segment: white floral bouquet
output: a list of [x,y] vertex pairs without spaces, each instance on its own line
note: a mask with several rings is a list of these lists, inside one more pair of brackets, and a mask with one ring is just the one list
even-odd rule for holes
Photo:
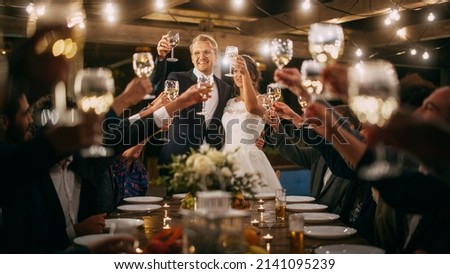
[[223,152],[211,147],[207,144],[203,144],[198,151],[191,149],[190,153],[174,156],[172,156],[172,163],[163,167],[169,169],[170,176],[162,180],[168,183],[169,189],[175,192],[187,192],[194,193],[198,191],[217,190],[221,190],[228,191],[232,193],[238,193],[254,195],[253,189],[259,185],[264,186],[259,173],[252,173],[238,174],[238,167],[235,161],[234,152]]

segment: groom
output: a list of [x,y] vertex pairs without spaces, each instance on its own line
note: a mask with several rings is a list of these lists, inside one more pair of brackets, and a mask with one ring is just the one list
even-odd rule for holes
[[[196,114],[202,110],[202,104],[200,103],[187,108],[180,111],[179,115],[173,118],[172,124],[169,129],[169,142],[163,146],[159,159],[159,164],[167,164],[171,162],[171,155],[178,155],[188,152],[190,148],[197,149],[205,142],[216,148],[220,148],[222,144],[222,139],[219,133],[223,111],[227,102],[233,95],[233,88],[213,74],[213,68],[218,58],[218,45],[214,38],[206,34],[201,34],[194,38],[190,46],[191,58],[194,68],[188,71],[180,72],[172,72],[168,75],[167,79],[179,81],[179,89],[181,94],[191,86],[197,83],[197,78],[203,75],[208,77],[214,81],[213,88],[210,99],[206,101],[205,111],[205,115]],[[165,58],[171,49],[166,35],[164,35],[158,43],[157,49],[158,53],[158,57],[155,63],[156,67],[152,80],[157,96],[164,88],[164,77],[167,67],[167,61]],[[166,117],[165,109],[161,108],[153,114],[156,116]]]

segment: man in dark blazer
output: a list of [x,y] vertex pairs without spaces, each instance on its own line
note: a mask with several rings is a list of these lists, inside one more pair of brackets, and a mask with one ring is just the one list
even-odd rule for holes
[[[214,38],[206,34],[201,34],[194,38],[190,46],[191,57],[194,68],[188,71],[182,72],[171,72],[166,79],[179,81],[179,89],[181,94],[191,86],[197,84],[197,79],[202,75],[209,77],[210,81],[214,80],[213,90],[211,93],[211,97],[206,103],[206,115],[197,114],[202,110],[202,103],[196,104],[180,111],[179,115],[175,116],[169,129],[169,140],[163,147],[159,159],[159,164],[166,164],[171,162],[171,156],[182,154],[188,152],[190,148],[198,149],[201,144],[205,142],[216,148],[220,148],[222,144],[222,138],[220,134],[221,122],[222,114],[227,102],[233,95],[233,88],[213,74],[213,68],[218,58],[218,45]],[[170,51],[169,43],[166,34],[158,43],[158,56],[156,62],[156,68],[152,80],[156,94],[162,93],[164,87],[164,83],[167,64],[166,56]],[[167,117],[164,112],[163,108],[155,112],[155,116]]]

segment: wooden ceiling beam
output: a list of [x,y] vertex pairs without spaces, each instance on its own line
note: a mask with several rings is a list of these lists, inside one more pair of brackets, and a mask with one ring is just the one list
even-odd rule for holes
[[[306,12],[299,9],[289,12],[275,15],[250,22],[241,23],[241,28],[244,33],[248,33],[254,35],[270,35],[308,29],[311,24],[317,22],[326,22],[341,23],[369,17],[386,13],[392,7],[392,3],[385,1],[359,0],[353,7],[354,2],[346,0],[336,0],[325,5],[331,8],[326,8],[320,5],[312,6],[310,10]],[[449,2],[448,0],[402,0],[401,7],[405,9],[414,9],[428,6],[434,4]],[[345,13],[340,11],[347,11]]]

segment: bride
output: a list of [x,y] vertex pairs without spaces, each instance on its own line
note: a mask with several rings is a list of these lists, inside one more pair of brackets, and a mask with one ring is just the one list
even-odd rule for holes
[[255,192],[269,192],[273,193],[275,189],[282,188],[279,180],[275,173],[273,168],[265,155],[261,150],[257,148],[256,143],[264,128],[264,123],[262,118],[265,112],[258,98],[258,86],[261,79],[261,74],[257,69],[256,62],[248,55],[237,56],[234,68],[234,83],[237,96],[228,101],[222,117],[222,122],[225,133],[225,142],[222,151],[233,151],[239,147],[235,155],[240,173],[253,172],[259,172],[265,186],[254,189]]

